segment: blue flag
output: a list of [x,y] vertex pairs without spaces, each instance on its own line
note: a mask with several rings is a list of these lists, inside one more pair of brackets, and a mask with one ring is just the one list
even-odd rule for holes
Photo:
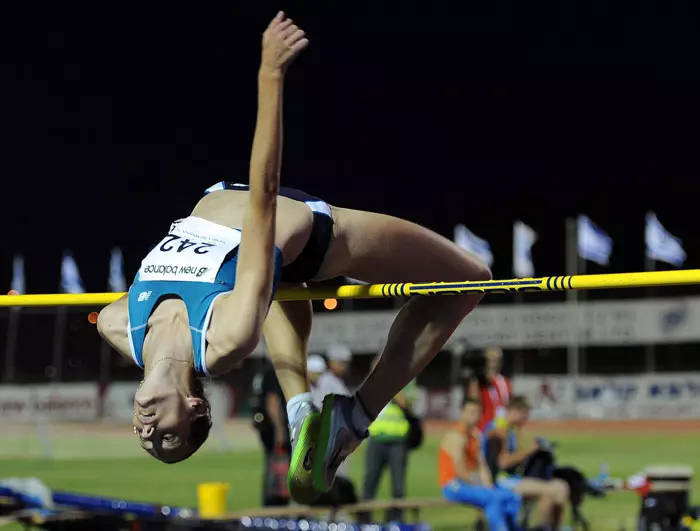
[[609,260],[612,252],[613,242],[609,235],[594,223],[585,215],[578,216],[577,235],[578,255],[582,258],[599,264],[604,266],[609,264]]
[[651,259],[661,261],[678,267],[682,266],[686,259],[686,253],[683,248],[682,241],[666,230],[652,211],[646,214],[645,236],[646,256]]
[[25,282],[24,269],[24,259],[22,255],[15,255],[13,261],[13,274],[11,284],[11,290],[15,291],[19,294],[24,294],[26,290]]
[[108,282],[110,291],[119,293],[124,292],[127,290],[123,269],[123,256],[121,250],[118,248],[113,248],[111,252],[110,266],[109,271],[109,277]]
[[494,260],[492,252],[489,243],[485,240],[477,236],[470,231],[463,224],[459,224],[454,227],[454,243],[465,250],[474,254],[482,260],[487,266],[491,267]]
[[62,259],[61,276],[61,289],[63,293],[79,294],[85,292],[78,268],[76,263],[70,252],[65,252]]
[[521,221],[515,221],[513,229],[513,271],[516,278],[535,277],[534,265],[531,254],[531,250],[538,237],[537,233],[530,227]]

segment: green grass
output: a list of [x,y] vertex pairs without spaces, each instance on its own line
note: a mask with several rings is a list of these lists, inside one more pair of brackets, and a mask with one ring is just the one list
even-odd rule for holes
[[[223,481],[231,484],[228,502],[229,510],[258,507],[261,492],[262,456],[258,450],[238,450],[227,454],[207,452],[178,465],[164,465],[149,458],[95,459],[77,459],[49,462],[38,460],[0,460],[0,477],[38,477],[53,489],[175,505],[196,506],[196,483],[208,481]],[[688,464],[700,470],[697,437],[689,434],[615,434],[595,433],[576,435],[551,433],[551,437],[559,443],[559,465],[574,464],[591,476],[596,475],[602,462],[610,463],[612,476],[625,478],[651,464]],[[639,497],[630,493],[615,493],[602,500],[587,499],[582,508],[596,530],[619,530],[623,521],[627,530],[632,529],[640,504]],[[423,448],[410,455],[407,492],[410,497],[428,497],[439,496],[436,480],[436,454],[439,438],[428,437]],[[473,520],[474,514],[470,509],[455,507],[424,512],[422,517],[437,529],[463,529]],[[351,472],[359,491],[362,485],[363,453],[362,448],[351,459]],[[389,497],[388,477],[384,477],[380,497]],[[694,487],[700,487],[696,477]]]

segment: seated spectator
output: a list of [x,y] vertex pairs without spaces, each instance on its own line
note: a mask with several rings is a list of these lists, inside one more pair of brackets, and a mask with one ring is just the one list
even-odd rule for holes
[[539,442],[533,442],[528,445],[521,445],[519,432],[529,419],[530,405],[524,396],[512,396],[506,409],[504,416],[496,418],[486,426],[483,436],[482,450],[498,486],[518,492],[525,500],[536,500],[539,507],[542,529],[558,529],[566,504],[569,499],[569,488],[566,482],[559,479],[547,480],[523,476],[531,457],[539,452],[546,451]]
[[484,454],[480,448],[482,439],[481,433],[476,427],[481,414],[481,406],[478,400],[471,398],[466,398],[459,420],[444,436],[440,444],[438,466],[440,486],[444,497],[449,501],[471,505],[482,509],[491,531],[519,530],[517,519],[521,506],[521,497],[512,491],[495,486],[491,473],[486,463]]

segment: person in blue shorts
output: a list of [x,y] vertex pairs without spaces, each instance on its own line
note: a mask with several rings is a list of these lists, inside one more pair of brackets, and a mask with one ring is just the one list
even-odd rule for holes
[[[535,441],[528,445],[520,445],[520,431],[527,422],[531,408],[526,396],[514,395],[510,399],[504,413],[496,417],[484,427],[481,449],[486,459],[494,461],[496,484],[500,487],[518,493],[526,500],[535,500],[538,505],[541,521],[541,529],[558,529],[569,497],[569,488],[567,483],[559,479],[546,480],[530,477],[523,477],[521,471],[529,458],[542,449],[539,443]],[[488,454],[490,448],[498,448],[498,454],[492,458]]]
[[189,458],[206,440],[211,424],[208,404],[198,379],[220,375],[234,369],[264,339],[287,402],[292,452],[288,482],[291,496],[299,503],[309,503],[330,489],[340,465],[368,435],[368,427],[388,402],[428,364],[481,299],[481,293],[444,297],[413,297],[403,306],[391,327],[380,360],[353,396],[326,395],[321,411],[314,407],[306,375],[306,356],[312,318],[310,301],[272,302],[277,288],[345,276],[367,282],[478,281],[492,278],[487,266],[446,238],[409,221],[376,213],[338,207],[305,193],[280,186],[282,146],[282,106],[283,84],[288,65],[308,44],[303,31],[282,13],[275,17],[263,35],[262,58],[258,76],[258,110],[247,185],[223,181],[209,188],[188,216],[171,224],[168,233],[144,258],[127,295],[103,309],[98,320],[99,333],[117,350],[144,369],[144,379],[134,399],[133,426],[143,448],[162,462],[173,463]]
[[495,485],[481,448],[482,435],[477,426],[482,408],[479,399],[467,398],[462,409],[459,421],[443,436],[439,448],[438,470],[440,486],[444,497],[449,501],[471,505],[482,509],[491,531],[515,531],[521,528],[517,522],[522,503],[519,494]]

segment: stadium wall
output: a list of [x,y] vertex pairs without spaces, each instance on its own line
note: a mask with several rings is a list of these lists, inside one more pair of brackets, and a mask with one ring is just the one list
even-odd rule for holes
[[[700,372],[624,376],[583,376],[576,378],[566,376],[538,375],[519,376],[513,380],[514,392],[526,395],[533,405],[532,418],[541,420],[570,419],[610,420],[631,419],[685,419],[700,418]],[[133,398],[138,382],[128,383],[113,383],[102,389],[95,383],[20,385],[0,385],[0,420],[29,421],[39,418],[49,420],[90,421],[105,420],[129,422],[131,418]],[[464,394],[462,388],[437,390],[419,387],[415,403],[416,413],[427,418],[446,419],[455,418]],[[229,418],[237,412],[236,395],[229,385],[213,382],[207,385],[206,392],[211,402],[212,414],[215,419]]]

